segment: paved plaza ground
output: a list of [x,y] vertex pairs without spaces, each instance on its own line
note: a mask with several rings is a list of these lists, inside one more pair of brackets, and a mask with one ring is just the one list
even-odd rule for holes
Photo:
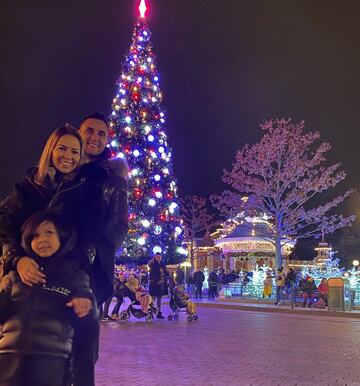
[[[97,386],[115,386],[120,385],[143,386],[176,386],[189,385],[200,386],[204,385],[215,386],[227,385],[250,386],[270,385],[293,386],[323,386],[351,386],[360,385],[360,319],[324,315],[275,312],[251,311],[221,307],[199,307],[199,321],[187,322],[183,313],[178,321],[158,320],[148,322],[131,318],[129,323],[101,322],[101,340],[100,359],[96,367]],[[165,305],[164,314],[168,316],[168,309]]]

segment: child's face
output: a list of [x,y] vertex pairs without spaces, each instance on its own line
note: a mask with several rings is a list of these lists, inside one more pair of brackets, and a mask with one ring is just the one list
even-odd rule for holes
[[45,221],[40,224],[36,229],[31,244],[32,249],[38,256],[43,257],[50,257],[58,251],[60,247],[60,242],[59,238],[58,233],[53,223]]

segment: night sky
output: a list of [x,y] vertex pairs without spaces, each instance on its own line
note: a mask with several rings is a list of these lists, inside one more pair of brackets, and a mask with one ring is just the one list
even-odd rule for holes
[[[304,119],[308,129],[317,130],[332,143],[331,161],[341,160],[348,176],[345,186],[360,187],[359,178],[360,153],[359,148],[360,62],[360,1],[314,1],[222,0],[147,0],[151,7],[148,21],[153,34],[152,39],[160,73],[160,85],[164,94],[164,106],[167,111],[167,130],[173,151],[174,168],[177,176],[181,194],[198,194],[207,196],[224,188],[221,181],[222,169],[231,167],[235,152],[245,144],[258,141],[261,134],[258,124],[263,120],[274,117],[291,117],[296,120]],[[4,197],[16,180],[22,179],[28,167],[36,163],[46,139],[53,129],[67,121],[77,126],[82,117],[93,111],[109,113],[123,58],[129,47],[133,26],[137,16],[135,0],[89,0],[35,1],[3,0],[0,15],[1,57],[0,65],[1,89],[1,185],[0,196]]]

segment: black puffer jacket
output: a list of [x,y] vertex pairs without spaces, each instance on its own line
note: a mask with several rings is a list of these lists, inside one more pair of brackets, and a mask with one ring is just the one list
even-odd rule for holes
[[91,283],[99,304],[105,301],[113,293],[113,282],[115,258],[115,252],[121,245],[127,233],[128,227],[127,182],[123,176],[124,170],[127,166],[123,160],[119,159],[108,160],[101,156],[98,160],[82,166],[79,173],[79,178],[85,178],[87,184],[96,195],[102,197],[99,200],[95,197],[90,197],[86,200],[92,205],[95,205],[95,213],[102,213],[102,208],[96,208],[96,202],[101,201],[105,206],[106,217],[100,219],[100,223],[95,215],[96,224],[91,218],[91,226],[86,228],[85,227],[86,235],[80,234],[81,239],[85,239],[89,246],[96,248],[96,257],[94,263],[91,267],[90,273]]
[[[66,303],[73,297],[85,297],[91,299],[95,304],[95,299],[90,287],[89,277],[80,267],[79,262],[73,258],[71,252],[64,254],[66,250],[62,249],[50,258],[41,258],[31,255],[47,276],[46,285],[29,287],[22,283],[16,271],[11,271],[0,280],[0,322],[3,326],[0,336],[0,353],[39,354],[59,356],[67,358],[71,352],[73,335],[74,331],[72,326],[75,320],[76,316],[72,308],[67,307]],[[92,313],[85,317],[95,319],[97,310],[94,305]]]

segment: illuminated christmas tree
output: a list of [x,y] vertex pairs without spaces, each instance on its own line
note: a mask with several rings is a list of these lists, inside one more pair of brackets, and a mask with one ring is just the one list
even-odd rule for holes
[[172,167],[172,151],[169,145],[165,127],[165,113],[161,106],[162,94],[159,84],[159,75],[151,41],[151,32],[146,22],[145,14],[146,10],[145,0],[141,0],[140,9],[140,17],[135,25],[130,48],[122,65],[121,75],[117,83],[117,92],[112,104],[112,112],[110,120],[111,149],[114,157],[123,157],[128,161],[130,169],[129,178],[129,234],[120,253],[121,257],[128,256],[136,260],[140,258],[150,258],[155,252],[161,252],[166,262],[180,262],[185,258],[186,250],[182,247],[183,233],[182,223],[180,219],[177,195],[177,186]]

